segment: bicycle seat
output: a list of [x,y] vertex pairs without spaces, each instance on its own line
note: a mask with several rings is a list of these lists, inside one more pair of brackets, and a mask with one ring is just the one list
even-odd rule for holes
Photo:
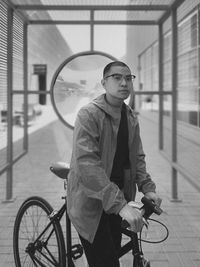
[[67,179],[68,174],[70,169],[70,167],[69,163],[61,162],[55,162],[57,163],[53,163],[50,167],[50,170],[57,176],[63,179]]

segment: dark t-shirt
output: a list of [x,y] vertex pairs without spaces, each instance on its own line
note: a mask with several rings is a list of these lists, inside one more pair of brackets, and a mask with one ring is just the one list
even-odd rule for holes
[[123,180],[124,170],[125,169],[129,168],[130,163],[129,162],[129,157],[128,138],[128,127],[126,111],[126,106],[123,102],[121,113],[121,117],[117,138],[117,146],[114,158],[112,170],[110,180],[117,184],[120,189],[122,189],[124,184]]

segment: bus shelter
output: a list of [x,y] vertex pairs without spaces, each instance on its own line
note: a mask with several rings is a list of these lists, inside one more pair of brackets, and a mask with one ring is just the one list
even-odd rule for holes
[[[35,95],[40,96],[41,103],[45,102],[45,96],[50,94],[50,89],[36,91],[31,89],[29,85],[28,74],[29,64],[28,47],[29,43],[28,32],[31,27],[63,25],[88,25],[90,29],[90,50],[84,53],[89,54],[102,53],[95,50],[95,25],[125,25],[129,27],[134,26],[153,26],[157,28],[158,40],[158,49],[157,53],[158,61],[158,71],[157,75],[158,85],[158,91],[144,90],[135,90],[135,96],[143,95],[150,96],[157,95],[159,100],[158,118],[159,136],[158,147],[164,154],[163,145],[164,136],[163,131],[163,100],[165,96],[171,96],[171,150],[170,161],[172,173],[172,200],[178,200],[177,176],[177,171],[180,171],[177,164],[177,11],[180,6],[184,4],[184,0],[145,0],[141,1],[133,0],[109,0],[105,1],[81,0],[31,0],[27,1],[23,0],[0,0],[0,25],[1,29],[0,38],[1,47],[0,56],[2,62],[0,72],[1,89],[2,104],[1,115],[6,117],[6,131],[5,142],[6,146],[1,149],[0,175],[6,174],[6,192],[5,201],[11,201],[13,197],[13,166],[19,160],[28,152],[28,127],[30,104],[28,100],[30,95]],[[163,90],[164,78],[163,62],[164,52],[163,37],[166,26],[171,28],[171,63],[169,67],[171,70],[171,88],[168,90]],[[13,129],[14,121],[20,120],[21,127],[23,128],[23,137],[18,145],[15,144],[13,137]],[[34,74],[43,78],[47,71],[45,61],[44,64],[34,64]],[[14,107],[15,100],[20,98],[23,105],[23,109],[17,113]],[[140,85],[140,75],[138,83]]]

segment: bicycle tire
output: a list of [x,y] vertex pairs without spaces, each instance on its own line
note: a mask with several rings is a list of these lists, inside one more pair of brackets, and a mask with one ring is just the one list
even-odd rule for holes
[[[23,202],[17,214],[14,225],[13,240],[13,247],[14,257],[15,263],[17,267],[30,266],[49,266],[47,267],[53,266],[66,267],[66,258],[65,243],[63,233],[60,223],[57,219],[52,223],[48,229],[46,229],[47,224],[51,222],[49,216],[53,210],[52,206],[44,199],[40,197],[35,196],[29,198]],[[41,236],[37,241],[37,239],[41,234]]]

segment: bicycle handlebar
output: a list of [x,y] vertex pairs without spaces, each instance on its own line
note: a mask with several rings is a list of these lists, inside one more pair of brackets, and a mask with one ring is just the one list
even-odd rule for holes
[[144,210],[144,215],[142,216],[146,219],[148,219],[152,214],[153,213],[158,214],[156,215],[160,215],[163,211],[154,201],[149,199],[145,197],[144,196],[141,200],[142,203],[144,204],[141,209]]
[[[141,201],[143,204],[143,206],[139,209],[143,211],[143,216],[145,220],[147,219],[154,213],[158,215],[160,215],[163,211],[154,201],[149,199],[145,197],[144,196],[141,200]],[[121,228],[126,228],[130,227],[130,225],[126,220],[122,220],[121,226],[123,227]]]

